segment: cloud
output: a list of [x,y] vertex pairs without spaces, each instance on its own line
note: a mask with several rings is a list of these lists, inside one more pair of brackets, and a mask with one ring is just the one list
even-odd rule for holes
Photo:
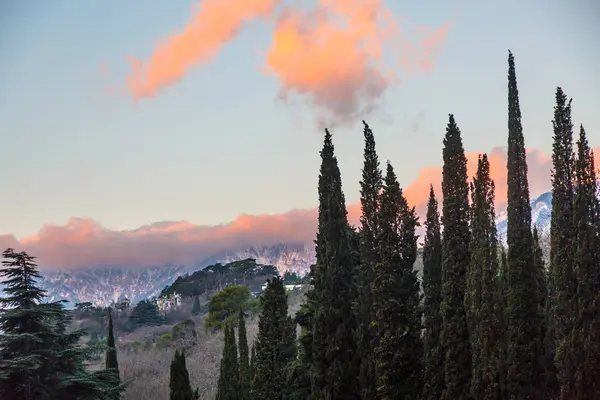
[[[104,228],[96,221],[89,219],[72,218],[64,226],[49,225],[42,228],[36,235],[18,240],[10,235],[0,235],[0,248],[12,247],[19,251],[25,250],[38,257],[41,268],[72,268],[96,266],[137,266],[169,264],[193,264],[221,252],[239,250],[254,245],[268,245],[280,243],[310,243],[315,237],[317,209],[304,210],[293,210],[283,214],[269,215],[241,215],[232,223],[216,226],[199,226],[183,221],[164,221],[127,231],[115,231]],[[410,204],[415,205],[420,215],[424,215],[430,184],[434,185],[438,197],[441,202],[441,166],[422,168],[415,181],[405,187],[405,194]],[[539,195],[550,188],[551,158],[544,152],[537,150],[527,150],[531,196]],[[488,152],[492,176],[496,183],[498,208],[505,207],[506,195],[506,148],[497,147]],[[361,206],[355,203],[348,205],[348,216],[351,223],[358,226]],[[468,158],[469,177],[474,175],[478,153],[469,153]],[[600,148],[595,148],[596,155]]]
[[181,33],[175,34],[162,41],[158,44],[149,60],[145,63],[134,57],[129,57],[133,70],[127,77],[129,89],[136,100],[146,97],[153,97],[160,88],[170,85],[180,80],[193,67],[210,61],[217,53],[222,45],[233,39],[239,32],[244,22],[263,16],[271,15],[278,0],[204,0],[197,4],[195,13],[192,19]]
[[[399,81],[398,71],[403,70],[406,75],[431,71],[449,28],[448,23],[437,29],[421,28],[414,34],[420,38],[414,43],[401,33],[399,22],[380,0],[317,0],[315,7],[308,11],[296,6],[288,6],[278,13],[276,0],[204,0],[199,4],[193,17],[184,30],[161,41],[146,62],[129,56],[133,71],[128,75],[128,87],[135,100],[155,96],[160,88],[179,82],[189,70],[212,60],[222,46],[238,34],[244,22],[260,17],[269,16],[278,17],[272,33],[272,45],[267,54],[263,72],[277,76],[280,86],[279,97],[286,100],[291,93],[303,96],[316,110],[322,124],[346,123],[374,109],[386,90]],[[385,65],[384,58],[391,59],[391,64]]]

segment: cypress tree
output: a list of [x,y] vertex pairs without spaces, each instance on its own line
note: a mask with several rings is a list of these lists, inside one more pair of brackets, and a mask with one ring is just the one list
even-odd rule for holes
[[423,248],[423,280],[424,302],[424,381],[423,400],[440,400],[444,385],[444,356],[440,346],[440,338],[442,321],[440,310],[442,299],[441,295],[442,275],[442,258],[440,218],[438,208],[438,202],[435,196],[433,186],[430,186],[430,191],[425,224],[426,228],[425,240]]
[[498,245],[495,221],[495,210],[494,206],[495,190],[494,183],[490,177],[490,168],[487,155],[479,156],[476,176],[473,180],[471,192],[472,201],[471,238],[470,246],[471,262],[469,267],[468,296],[469,315],[471,330],[472,369],[471,388],[473,398],[484,400],[502,400],[502,377],[501,364],[503,337],[502,326],[499,311],[497,294],[498,282],[497,277],[499,270],[497,249]]
[[355,339],[353,333],[355,329],[355,319],[353,307],[355,299],[354,274],[353,256],[351,251],[350,234],[340,173],[330,133],[327,129],[321,155],[322,161],[319,179],[319,204],[318,229],[316,243],[316,266],[314,270],[314,292],[312,316],[311,395],[314,399],[333,398],[354,399],[359,397],[358,374]]
[[373,132],[364,120],[364,163],[362,172],[361,189],[361,206],[360,253],[361,261],[359,271],[358,300],[357,314],[358,318],[357,333],[358,352],[360,360],[360,370],[361,398],[366,400],[375,398],[375,372],[373,356],[374,345],[373,340],[374,334],[372,324],[374,319],[373,308],[373,300],[371,294],[374,277],[374,270],[377,263],[377,252],[376,237],[378,233],[377,215],[379,208],[379,195],[383,184],[383,180],[378,158],[375,148],[375,142]]
[[287,299],[282,279],[276,276],[273,280],[268,280],[266,288],[261,297],[262,310],[259,319],[259,330],[255,344],[256,352],[255,360],[253,364],[254,374],[252,384],[252,395],[254,399],[279,400],[286,398],[289,389],[286,378],[286,369],[295,356],[294,347],[295,337],[291,335],[293,322],[288,316]]
[[114,334],[112,314],[110,307],[108,313],[109,319],[108,324],[108,328],[107,347],[105,363],[105,368],[114,372],[118,378],[119,374],[119,369],[117,357],[116,347]]
[[543,351],[541,333],[541,317],[538,307],[537,273],[534,266],[533,253],[533,244],[531,228],[531,215],[525,146],[522,127],[516,75],[513,55],[509,51],[508,92],[508,136],[507,169],[508,192],[507,199],[507,242],[508,246],[507,263],[508,268],[507,307],[507,397],[517,399],[535,399],[541,397],[543,380]]
[[171,364],[170,373],[170,400],[194,400],[196,397],[190,385],[189,376],[186,365],[185,359],[185,355],[183,351],[176,350]]
[[232,322],[228,321],[225,326],[224,333],[224,344],[223,353],[220,366],[220,373],[218,381],[217,393],[216,400],[235,400],[239,399],[240,387],[240,382],[239,367],[237,355],[237,349],[235,341],[235,335]]
[[240,306],[238,320],[238,330],[239,360],[240,390],[240,400],[248,400],[250,397],[250,373],[249,354],[245,318],[243,307]]
[[194,316],[196,316],[200,314],[201,312],[201,308],[199,300],[199,296],[195,296],[194,299],[194,300],[191,313]]
[[574,303],[573,299],[576,292],[575,279],[573,269],[573,258],[574,252],[573,245],[575,234],[573,223],[574,179],[573,127],[571,119],[571,100],[567,101],[567,97],[559,86],[556,91],[556,104],[554,108],[553,134],[552,208],[550,234],[550,274],[552,281],[552,291],[551,304],[552,316],[556,366],[559,372],[558,377],[561,395],[565,398],[571,398],[574,366],[570,354],[572,345],[570,342],[572,326],[571,322]]
[[379,262],[375,271],[375,279],[373,287],[373,297],[377,328],[376,335],[375,362],[377,381],[376,399],[420,399],[422,392],[422,362],[423,346],[421,338],[421,317],[419,283],[414,266],[417,255],[417,244],[415,230],[418,223],[414,208],[409,208],[392,166],[388,161],[379,215],[379,230],[377,240]]
[[600,314],[597,309],[600,302],[600,214],[597,193],[597,180],[593,153],[589,147],[584,128],[581,125],[578,146],[578,155],[576,167],[576,197],[574,205],[574,213],[576,232],[575,267],[578,282],[576,296],[579,302],[576,308],[571,343],[577,347],[571,350],[575,355],[573,377],[573,398],[585,400],[597,399],[600,392]]
[[466,275],[470,260],[469,249],[470,236],[469,227],[469,207],[467,173],[467,162],[459,129],[452,114],[450,114],[444,142],[443,157],[443,176],[442,181],[443,201],[442,224],[444,228],[442,239],[442,304],[441,308],[442,320],[441,349],[445,355],[444,373],[445,386],[442,396],[442,400],[461,400],[470,398],[471,356],[464,298],[466,293]]

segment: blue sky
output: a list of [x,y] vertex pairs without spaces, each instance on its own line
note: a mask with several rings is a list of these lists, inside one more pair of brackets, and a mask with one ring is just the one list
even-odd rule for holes
[[[185,28],[195,1],[127,2],[112,0],[90,2],[33,0],[25,2],[4,2],[0,7],[0,180],[0,232],[20,237],[36,233],[43,224],[63,224],[72,216],[93,218],[110,229],[130,229],[156,221],[185,220],[198,224],[216,224],[232,220],[240,214],[280,213],[295,208],[313,207],[316,203],[316,185],[322,132],[314,126],[314,109],[303,104],[290,105],[276,99],[280,87],[275,77],[259,71],[271,42],[271,25],[256,20],[249,24],[208,63],[191,71],[180,81],[162,90],[157,96],[134,104],[130,96],[107,95],[105,88],[123,84],[130,69],[126,56],[148,59],[158,41]],[[550,151],[553,92],[558,84],[573,98],[575,124],[584,123],[593,145],[600,143],[600,56],[598,16],[600,8],[593,0],[496,2],[427,0],[386,2],[397,17],[406,17],[412,25],[439,26],[450,20],[452,24],[432,72],[413,77],[386,91],[383,107],[365,117],[375,132],[380,158],[392,160],[402,185],[408,185],[423,167],[440,164],[442,140],[448,113],[454,113],[463,132],[466,150],[486,152],[506,142],[506,60],[509,47],[515,54],[527,147]],[[362,128],[358,119],[354,125],[336,128],[333,132],[348,201],[357,201],[362,152]]]

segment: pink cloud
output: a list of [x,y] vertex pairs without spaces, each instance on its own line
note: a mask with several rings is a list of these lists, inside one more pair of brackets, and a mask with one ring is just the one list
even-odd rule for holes
[[[0,248],[12,247],[18,250],[25,250],[38,257],[41,268],[71,268],[95,266],[134,266],[172,264],[192,264],[219,253],[257,245],[269,245],[279,243],[309,243],[315,238],[317,209],[293,210],[283,214],[242,215],[230,223],[217,226],[198,226],[185,221],[164,221],[126,231],[108,230],[92,219],[71,218],[65,225],[46,225],[35,235],[18,240],[13,235],[0,235]],[[410,204],[416,205],[418,213],[423,216],[430,183],[434,185],[437,195],[441,196],[441,166],[422,168],[416,180],[405,188],[405,194]],[[531,194],[535,196],[550,189],[551,159],[548,154],[538,150],[531,149],[527,151]],[[492,175],[496,183],[498,208],[503,208],[506,200],[506,153],[504,148],[495,147],[489,153]],[[348,204],[349,221],[355,225],[359,225],[360,207],[358,203]],[[478,153],[467,154],[469,177],[474,175]],[[595,148],[596,155],[600,152],[600,148]]]

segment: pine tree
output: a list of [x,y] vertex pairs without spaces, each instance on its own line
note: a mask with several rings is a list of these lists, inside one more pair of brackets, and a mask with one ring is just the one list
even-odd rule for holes
[[435,197],[433,186],[431,186],[430,191],[425,224],[426,229],[425,240],[423,248],[423,280],[424,302],[424,381],[423,400],[436,400],[440,399],[444,386],[444,355],[440,348],[440,338],[442,321],[440,310],[442,299],[441,295],[442,277],[442,255],[440,218],[438,208],[438,202]]
[[240,400],[246,400],[250,399],[250,373],[249,354],[245,318],[243,307],[240,307],[238,321],[238,332],[239,358],[240,390]]
[[46,293],[37,286],[37,280],[41,278],[34,257],[24,252],[16,253],[13,249],[9,248],[2,253],[4,258],[0,275],[6,278],[3,282],[5,297],[0,298],[0,348],[0,398],[32,400],[85,400],[113,398],[122,392],[123,388],[113,374],[104,370],[91,372],[86,370],[85,362],[90,361],[90,350],[79,343],[86,332],[82,330],[67,331],[72,319],[72,314],[65,309],[62,302],[42,303]]
[[377,254],[376,237],[378,233],[377,215],[379,208],[379,195],[382,189],[383,181],[378,158],[375,148],[375,142],[373,132],[363,120],[365,145],[364,150],[364,163],[362,172],[361,191],[361,209],[360,250],[361,262],[359,270],[358,300],[357,315],[358,319],[357,330],[357,335],[358,352],[360,360],[360,369],[361,399],[374,399],[376,386],[374,369],[373,351],[374,347],[372,321],[374,320],[373,303],[371,293],[374,277],[374,270],[377,263]]
[[527,173],[527,165],[514,61],[513,55],[509,51],[508,92],[508,137],[507,170],[508,191],[507,200],[507,242],[508,246],[507,263],[508,267],[507,308],[507,397],[517,399],[541,399],[543,379],[543,350],[541,334],[541,317],[538,307],[538,291],[533,256],[533,244],[531,228],[531,211]]
[[183,351],[176,350],[171,364],[170,373],[170,400],[194,400],[197,398],[190,385],[189,374],[187,370],[185,359],[185,355]]
[[575,348],[571,350],[575,355],[573,377],[573,398],[584,400],[597,399],[600,392],[600,314],[598,310],[600,299],[600,209],[597,194],[597,180],[593,153],[589,147],[584,128],[581,125],[578,146],[578,154],[576,166],[576,197],[574,205],[574,221],[576,229],[576,247],[574,257],[574,262],[578,280],[576,296],[579,302],[576,307],[571,342]]
[[495,186],[490,176],[490,167],[487,155],[479,156],[477,172],[471,187],[472,207],[470,254],[471,260],[469,271],[467,303],[470,308],[468,313],[471,330],[470,340],[472,355],[472,367],[471,390],[473,398],[484,400],[502,400],[502,356],[503,334],[501,320],[498,313],[503,307],[498,308],[498,282],[497,277],[499,270],[497,249],[498,243],[495,222]]
[[561,395],[565,398],[571,398],[574,366],[570,354],[572,346],[570,342],[572,325],[571,321],[574,303],[573,299],[576,292],[573,264],[574,251],[572,246],[575,237],[573,213],[574,189],[573,185],[574,179],[573,127],[571,119],[571,100],[567,101],[567,97],[560,87],[556,91],[556,104],[554,108],[553,128],[554,132],[553,140],[552,203],[552,212],[550,232],[550,273],[553,291],[550,304],[552,312],[552,317],[556,367],[559,372],[558,377]]
[[422,392],[422,363],[423,345],[421,339],[421,318],[419,284],[414,266],[417,255],[417,245],[415,229],[418,224],[414,209],[409,207],[398,183],[393,167],[388,162],[379,215],[379,230],[377,238],[378,261],[373,288],[373,302],[377,327],[376,331],[375,364],[377,380],[376,399],[420,399]]
[[105,364],[105,368],[114,372],[119,377],[119,370],[115,340],[113,326],[112,312],[109,307],[108,315],[109,319],[108,326],[107,349],[106,354]]
[[229,321],[227,321],[224,330],[224,342],[223,353],[220,366],[220,373],[218,381],[217,393],[216,400],[238,400],[240,391],[240,382],[239,367],[237,353],[237,349],[233,324]]
[[282,279],[277,277],[272,280],[268,280],[266,289],[261,296],[262,309],[259,318],[259,330],[255,344],[256,352],[255,360],[253,365],[254,373],[252,385],[253,391],[252,395],[254,399],[277,400],[287,398],[288,390],[286,372],[288,365],[295,357],[295,335],[292,337],[292,327],[295,331],[295,325],[288,315],[287,298]]
[[313,399],[343,398],[348,400],[358,398],[360,389],[357,381],[358,371],[354,334],[355,328],[355,317],[353,307],[355,299],[355,277],[347,214],[340,173],[330,133],[326,130],[324,144],[321,154],[322,161],[319,179],[319,204],[318,229],[316,242],[316,266],[314,270],[314,295],[310,300],[313,307],[312,316],[311,395]]
[[194,300],[191,313],[194,316],[196,316],[200,314],[201,312],[201,308],[200,304],[199,297],[197,294],[194,298]]
[[466,275],[470,260],[469,249],[470,236],[469,227],[469,207],[467,173],[467,162],[462,142],[460,130],[451,113],[444,140],[442,184],[443,198],[442,224],[444,228],[442,239],[442,302],[441,310],[442,318],[441,348],[445,357],[444,371],[445,386],[442,396],[442,400],[461,400],[470,398],[471,356],[464,299],[466,292]]

